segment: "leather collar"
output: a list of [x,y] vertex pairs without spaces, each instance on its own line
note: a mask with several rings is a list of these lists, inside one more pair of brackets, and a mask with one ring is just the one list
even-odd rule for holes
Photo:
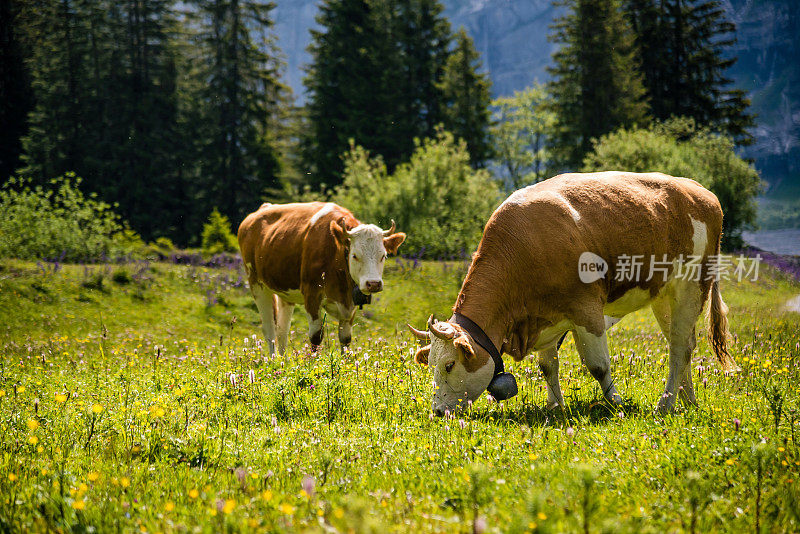
[[494,376],[504,373],[504,363],[500,353],[483,329],[470,319],[462,314],[454,312],[450,322],[461,326],[472,338],[476,343],[489,353],[495,363]]

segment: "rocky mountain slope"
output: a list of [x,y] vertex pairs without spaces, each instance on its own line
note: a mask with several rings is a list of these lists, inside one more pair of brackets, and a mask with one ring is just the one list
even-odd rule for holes
[[[738,26],[738,41],[733,51],[740,59],[730,73],[736,85],[749,91],[753,102],[753,110],[757,115],[756,144],[745,151],[769,182],[771,191],[797,194],[800,190],[800,0],[722,0],[730,19]],[[444,0],[445,12],[454,27],[464,26],[473,38],[493,81],[493,92],[496,96],[510,94],[536,81],[547,81],[546,66],[550,63],[554,45],[547,40],[550,24],[558,12],[550,0]],[[316,27],[315,17],[319,0],[279,0],[274,13],[279,44],[287,60],[286,80],[295,92],[300,103],[303,99],[303,66],[309,59],[306,49],[310,40],[309,28]]]

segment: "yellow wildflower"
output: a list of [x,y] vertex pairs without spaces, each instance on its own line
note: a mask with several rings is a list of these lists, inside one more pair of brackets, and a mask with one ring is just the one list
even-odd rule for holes
[[199,491],[196,489],[192,489],[188,492],[188,496],[193,499],[197,498],[199,495]]
[[165,505],[164,509],[165,509],[166,512],[171,512],[175,507],[174,503],[172,501],[168,501]]
[[85,507],[85,501],[83,500],[77,500],[72,502],[72,508],[76,509],[77,510],[83,510]]
[[34,431],[39,428],[40,425],[38,421],[31,419],[27,421],[27,426],[29,430]]
[[231,499],[227,499],[229,500],[226,500],[222,511],[226,514],[230,514],[234,509],[236,505],[235,501]]

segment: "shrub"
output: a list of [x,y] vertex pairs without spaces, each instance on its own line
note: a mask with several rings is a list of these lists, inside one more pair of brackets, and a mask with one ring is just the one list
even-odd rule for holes
[[215,207],[209,217],[208,222],[204,225],[202,235],[202,248],[204,253],[209,254],[217,254],[225,252],[236,252],[238,249],[238,243],[236,238],[231,231],[231,224],[228,218],[220,213]]
[[756,209],[755,198],[761,189],[760,177],[753,167],[735,154],[733,140],[697,127],[693,119],[672,119],[672,120],[643,129],[626,130],[622,129],[604,136],[595,142],[593,152],[587,155],[584,161],[584,171],[620,170],[640,172],[661,172],[672,175],[693,178],[716,194],[724,211],[722,247],[728,250],[739,248],[743,245],[741,234],[742,230],[756,228]]
[[483,226],[499,200],[499,188],[486,170],[473,170],[469,164],[469,155],[463,140],[456,141],[451,133],[440,130],[434,139],[415,140],[415,150],[409,162],[402,164],[390,176],[381,157],[370,158],[368,152],[360,146],[353,146],[345,156],[344,182],[336,191],[335,200],[353,211],[362,220],[388,228],[391,218],[396,221],[399,229],[407,232],[408,236],[404,249],[406,253],[435,257],[459,255],[472,251],[480,240]]
[[13,257],[24,259],[59,258],[64,261],[95,260],[107,255],[111,248],[113,235],[122,229],[119,216],[112,211],[110,205],[98,200],[93,192],[86,198],[79,188],[81,180],[72,173],[68,173],[51,181],[48,188],[40,186],[33,187],[30,181],[24,178],[12,178],[0,190],[0,257]]

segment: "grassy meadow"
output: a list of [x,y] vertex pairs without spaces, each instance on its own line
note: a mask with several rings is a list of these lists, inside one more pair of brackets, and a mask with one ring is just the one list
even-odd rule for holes
[[430,415],[431,375],[413,362],[414,344],[404,322],[423,327],[430,312],[446,320],[467,266],[461,263],[389,261],[385,277],[387,289],[358,315],[350,354],[339,355],[334,323],[326,323],[327,338],[319,355],[309,354],[303,310],[296,309],[289,353],[281,359],[265,357],[257,313],[239,270],[143,262],[120,265],[61,265],[0,261],[0,531],[79,532],[658,532],[783,532],[800,530],[800,454],[795,437],[800,431],[800,314],[784,310],[785,302],[800,293],[800,285],[774,270],[764,269],[758,282],[723,282],[722,293],[731,309],[732,351],[743,372],[725,377],[712,358],[702,330],[692,369],[700,405],[663,418],[652,413],[667,375],[667,347],[648,309],[627,317],[610,332],[612,370],[626,405],[610,410],[569,339],[561,349],[561,380],[568,406],[565,415],[545,411],[546,388],[534,361],[511,365],[520,385],[520,395],[500,405],[481,398],[468,414],[441,420]]

